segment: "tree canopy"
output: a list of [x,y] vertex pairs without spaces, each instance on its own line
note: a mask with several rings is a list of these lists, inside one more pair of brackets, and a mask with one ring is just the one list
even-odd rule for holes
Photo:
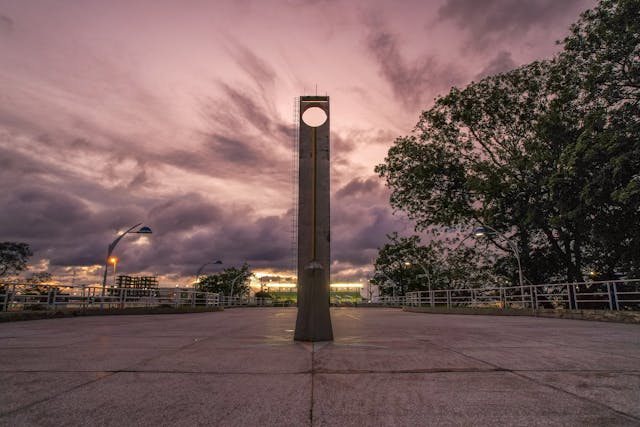
[[222,272],[201,277],[197,285],[198,290],[202,291],[218,293],[225,295],[245,295],[249,293],[249,287],[250,279],[253,275],[248,264],[244,263],[240,268],[232,267],[224,269]]
[[426,245],[421,245],[419,236],[402,237],[394,233],[388,236],[388,241],[380,250],[374,266],[375,270],[370,282],[379,287],[381,295],[403,295],[407,292],[453,288],[461,288],[476,287],[488,284],[495,284],[506,279],[502,276],[514,275],[513,271],[496,274],[488,260],[495,260],[498,256],[492,258],[481,252],[475,246],[465,246],[460,242],[452,248],[447,241],[433,240]]
[[[617,269],[636,276],[640,274],[640,47],[640,3],[636,0],[603,0],[596,8],[584,13],[564,41],[562,52],[550,60],[537,61],[508,72],[473,82],[461,89],[452,88],[448,94],[437,99],[433,107],[423,112],[413,134],[396,139],[384,162],[375,169],[392,190],[391,205],[404,211],[416,222],[418,231],[437,226],[453,227],[467,234],[478,225],[488,225],[516,243],[527,278],[534,282],[553,280],[581,280],[585,271],[593,269],[602,277],[611,277]],[[500,239],[493,239],[492,244],[508,253],[508,249]]]
[[26,269],[28,258],[33,255],[33,253],[28,244],[19,242],[0,242],[0,277],[7,275],[15,274]]

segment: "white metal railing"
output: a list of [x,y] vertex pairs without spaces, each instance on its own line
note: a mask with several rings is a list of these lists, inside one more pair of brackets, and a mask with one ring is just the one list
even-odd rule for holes
[[290,301],[280,301],[269,298],[258,298],[246,296],[235,296],[231,297],[215,293],[199,291],[189,288],[152,288],[148,289],[105,287],[104,295],[100,285],[80,285],[74,286],[40,285],[0,282],[0,311],[41,310],[74,309],[106,309],[140,307],[204,307],[221,306],[225,307],[246,306],[291,306]]
[[19,283],[0,283],[0,311],[33,310],[55,310],[64,308],[73,309],[104,309],[142,307],[171,307],[200,306],[211,307],[220,305],[220,298],[217,293],[203,292],[182,288],[151,288],[147,289],[107,287],[103,295],[102,287],[97,285],[62,286],[44,285],[34,285]]
[[629,280],[601,281],[552,284],[545,284],[508,287],[487,287],[408,292],[404,305],[410,307],[495,307],[504,308],[508,307],[517,308],[585,309],[630,310],[640,310],[640,278]]

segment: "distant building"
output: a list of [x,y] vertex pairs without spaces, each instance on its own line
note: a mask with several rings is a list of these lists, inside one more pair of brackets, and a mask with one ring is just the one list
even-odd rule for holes
[[337,283],[330,285],[330,301],[332,304],[351,303],[356,303],[362,301],[363,299],[361,295],[361,292],[363,285],[359,283]]
[[[363,299],[361,292],[363,285],[359,283],[338,283],[330,285],[330,301],[332,304],[353,303],[361,302]],[[295,283],[276,283],[270,282],[263,285],[263,290],[268,293],[274,301],[280,302],[289,301],[292,303],[297,303],[297,287]]]
[[112,288],[108,290],[109,295],[114,296],[119,296],[123,293],[125,289],[127,290],[131,289],[133,291],[127,291],[127,294],[138,296],[151,296],[156,294],[159,286],[158,278],[155,276],[136,276],[118,275],[116,279],[116,289]]
[[292,283],[276,283],[271,282],[263,284],[264,291],[268,293],[271,297],[274,302],[284,302],[288,301],[292,304],[297,303],[297,288],[296,284]]
[[138,276],[118,275],[116,282],[118,288],[147,289],[158,289],[158,278],[155,276]]

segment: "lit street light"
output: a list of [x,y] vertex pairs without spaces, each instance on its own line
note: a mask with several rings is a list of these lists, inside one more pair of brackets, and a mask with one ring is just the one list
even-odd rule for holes
[[[105,265],[102,287],[102,296],[106,295],[105,294],[105,290],[107,278],[107,271],[111,256],[115,248],[119,242],[125,235],[130,233],[135,234],[150,234],[153,232],[149,227],[145,226],[142,227],[136,231],[132,231],[143,223],[138,223],[131,227],[127,230],[119,235],[108,247]],[[114,275],[115,273],[115,263],[114,265]]]
[[113,256],[109,258],[109,261],[112,265],[113,263],[113,287],[116,287],[117,279],[116,273],[116,269],[118,258],[114,256]]

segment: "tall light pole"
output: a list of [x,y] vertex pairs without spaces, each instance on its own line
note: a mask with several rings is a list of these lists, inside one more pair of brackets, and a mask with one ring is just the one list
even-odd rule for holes
[[107,279],[107,272],[108,268],[109,260],[113,251],[119,242],[125,235],[130,233],[137,234],[150,234],[153,232],[149,227],[145,226],[142,227],[136,231],[132,231],[143,223],[138,223],[131,227],[127,230],[119,235],[108,247],[105,265],[102,287],[102,296],[106,295],[105,294],[105,290]]
[[[433,298],[431,281],[429,272],[426,267],[422,264],[416,255],[414,251],[409,251],[413,253],[410,253],[411,259],[421,267],[424,273],[422,276],[426,277],[427,279],[429,296],[430,300],[430,306],[433,307]],[[410,250],[406,250],[408,251],[402,251],[405,252],[405,253]]]
[[230,300],[232,299],[233,295],[234,286],[236,281],[246,273],[243,272],[241,272],[232,280],[231,284],[230,295]]
[[382,270],[376,270],[374,273],[378,272],[384,276],[387,280],[393,284],[393,295],[394,301],[396,296],[396,291],[397,283],[392,279]]
[[116,271],[117,264],[118,258],[114,256],[112,256],[109,258],[109,262],[113,264],[113,287],[116,287],[117,280]]
[[216,261],[204,263],[197,271],[196,274],[196,279],[194,283],[194,289],[197,284],[198,284],[200,275],[204,268],[208,265],[220,265],[224,263],[220,260],[216,260]]
[[518,267],[519,279],[519,283],[521,295],[522,302],[524,306],[524,287],[523,274],[521,264],[520,255],[517,247],[514,242],[503,234],[499,232],[493,228],[485,225],[477,228],[474,232],[474,237],[481,237],[493,235],[497,235],[507,242],[508,246],[512,251],[517,261]]

